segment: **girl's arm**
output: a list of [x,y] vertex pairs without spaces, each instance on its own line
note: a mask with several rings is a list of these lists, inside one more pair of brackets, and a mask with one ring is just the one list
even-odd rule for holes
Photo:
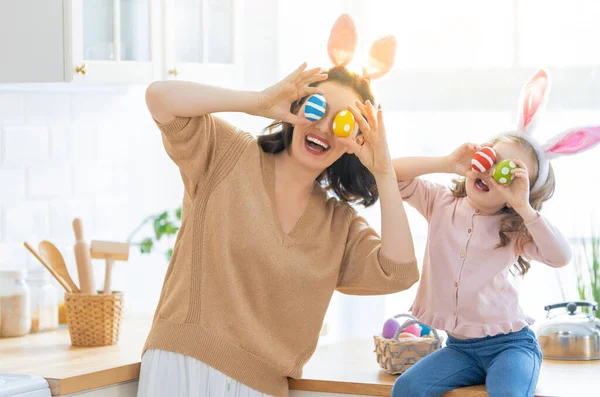
[[449,155],[440,157],[413,157],[397,158],[393,160],[393,166],[398,181],[408,181],[412,179],[423,175],[435,173],[454,173],[464,176],[471,166],[471,159],[473,155],[480,147],[472,143],[465,143]]

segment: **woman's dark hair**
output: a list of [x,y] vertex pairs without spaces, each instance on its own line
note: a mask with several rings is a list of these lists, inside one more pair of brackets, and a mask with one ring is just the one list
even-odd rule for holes
[[[325,170],[317,179],[325,188],[334,192],[341,201],[360,204],[366,207],[373,205],[377,200],[379,196],[374,176],[360,161],[354,154],[344,153],[340,158]],[[266,134],[258,137],[258,143],[264,152],[276,154],[291,147],[294,125],[281,121],[275,121],[262,131]],[[335,82],[353,89],[363,101],[369,100],[375,103],[369,80],[351,72],[342,67],[335,67],[327,71],[328,77],[326,82]],[[308,97],[304,97],[293,103],[289,109],[295,115]],[[310,86],[317,86],[321,82],[316,82]],[[359,130],[358,135],[363,134]]]

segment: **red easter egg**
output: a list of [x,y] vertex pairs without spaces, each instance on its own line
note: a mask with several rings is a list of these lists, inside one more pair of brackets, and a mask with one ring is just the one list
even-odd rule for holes
[[494,163],[496,159],[496,155],[495,150],[491,147],[484,147],[480,151],[476,152],[471,161],[472,167],[473,170],[481,172],[484,172],[491,168]]

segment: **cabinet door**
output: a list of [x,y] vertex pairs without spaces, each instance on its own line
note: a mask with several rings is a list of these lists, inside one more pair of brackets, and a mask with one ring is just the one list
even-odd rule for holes
[[63,15],[63,0],[19,0],[17,1],[0,1],[0,83],[35,82],[64,82]]
[[67,13],[70,40],[67,44],[71,58],[67,60],[67,79],[75,81],[139,83],[148,82],[157,77],[157,65],[159,65],[160,53],[158,44],[160,27],[160,6],[158,0],[71,0]]
[[164,31],[166,60],[165,66],[166,78],[200,81],[223,86],[235,87],[240,84],[242,77],[242,42],[241,38],[242,30],[243,0],[172,0],[165,3],[165,33]]

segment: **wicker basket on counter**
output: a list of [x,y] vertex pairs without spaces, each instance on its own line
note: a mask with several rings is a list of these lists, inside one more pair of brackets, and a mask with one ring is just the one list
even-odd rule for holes
[[405,330],[409,325],[414,324],[424,325],[417,320],[414,316],[407,314],[398,314],[393,318],[407,317],[411,320],[405,322],[396,332],[393,338],[389,339],[385,338],[380,335],[375,335],[374,338],[377,361],[383,371],[389,374],[395,375],[400,374],[406,371],[419,360],[423,358],[442,347],[442,340],[435,329],[431,328],[434,337],[427,338],[422,337],[411,339],[399,339],[399,334]]
[[113,345],[118,342],[123,308],[123,294],[119,292],[114,292],[111,294],[102,294],[100,290],[98,294],[65,293],[65,303],[68,329],[70,334],[71,342],[73,346],[102,346]]

